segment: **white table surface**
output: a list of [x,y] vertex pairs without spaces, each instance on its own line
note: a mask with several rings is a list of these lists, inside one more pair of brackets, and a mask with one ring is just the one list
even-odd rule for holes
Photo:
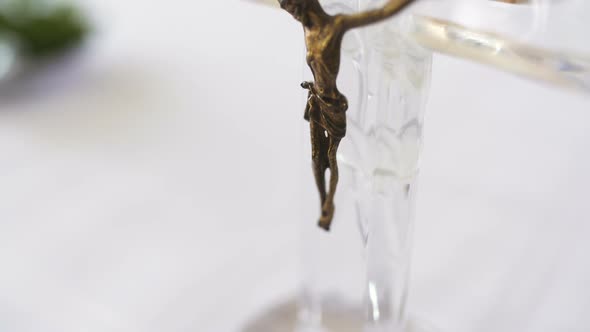
[[[300,138],[296,121],[301,121],[301,29],[282,12],[238,1],[191,1],[85,0],[96,17],[96,35],[84,50],[26,82],[0,90],[0,331],[15,332],[214,332],[237,331],[244,320],[296,288],[297,201],[297,164]],[[539,85],[473,64],[436,56],[428,112],[419,196],[411,295],[411,310],[435,324],[443,331],[464,332],[587,331],[590,327],[590,265],[586,256],[590,248],[590,174],[590,99]]]

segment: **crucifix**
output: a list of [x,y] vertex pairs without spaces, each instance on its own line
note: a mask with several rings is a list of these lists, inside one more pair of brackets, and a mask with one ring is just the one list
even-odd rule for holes
[[[336,83],[340,65],[342,39],[347,31],[382,21],[395,14],[414,0],[390,0],[382,7],[355,14],[346,15],[342,14],[334,15],[328,15],[323,9],[318,0],[279,0],[280,6],[302,24],[305,36],[305,42],[307,50],[306,61],[312,72],[314,78],[314,82],[304,82],[300,85],[309,92],[304,117],[310,124],[310,131],[312,151],[313,171],[321,203],[321,215],[318,222],[318,226],[329,232],[335,210],[334,199],[339,177],[336,155],[340,141],[346,136],[346,117],[345,113],[348,108],[348,102],[345,96],[339,92]],[[326,183],[325,173],[329,168],[330,172],[329,183]]]

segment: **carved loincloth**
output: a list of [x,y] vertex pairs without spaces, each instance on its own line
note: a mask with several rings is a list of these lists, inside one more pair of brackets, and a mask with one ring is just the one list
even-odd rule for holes
[[318,124],[327,131],[330,136],[341,139],[346,135],[346,115],[345,113],[348,108],[348,102],[345,96],[341,94],[336,98],[322,96],[315,91],[314,86],[312,82],[304,82],[300,85],[305,89],[309,90],[307,103],[304,116],[305,120],[309,121],[313,121]]

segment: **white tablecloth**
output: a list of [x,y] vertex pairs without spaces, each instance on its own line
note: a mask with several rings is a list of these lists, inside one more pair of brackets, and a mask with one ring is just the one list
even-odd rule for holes
[[[295,122],[301,120],[300,88],[302,44],[300,28],[282,12],[237,1],[84,1],[96,17],[94,37],[83,50],[29,80],[4,87],[0,97],[0,332],[84,332],[237,331],[244,320],[296,288],[297,201],[297,161],[301,138]],[[590,104],[588,98],[554,90],[481,67],[445,57],[436,57],[427,119],[418,208],[411,295],[411,310],[445,331],[535,331],[588,331],[590,327],[590,265],[585,257],[590,248],[590,209],[587,199],[590,186]]]

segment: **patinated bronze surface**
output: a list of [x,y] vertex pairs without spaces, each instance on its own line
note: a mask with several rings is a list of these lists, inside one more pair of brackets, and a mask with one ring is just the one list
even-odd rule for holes
[[[327,231],[330,229],[334,213],[334,198],[339,176],[336,155],[340,140],[346,136],[346,118],[345,113],[348,107],[348,103],[346,97],[338,91],[336,83],[340,65],[341,44],[344,34],[351,29],[379,22],[394,15],[414,0],[391,0],[381,8],[375,9],[352,15],[328,15],[317,0],[279,0],[280,6],[290,14],[303,25],[307,52],[306,60],[314,76],[314,82],[304,82],[300,85],[309,91],[304,117],[310,124],[310,129],[312,150],[313,170],[321,201],[321,214],[318,225]],[[329,187],[326,191],[325,172],[330,169]]]

